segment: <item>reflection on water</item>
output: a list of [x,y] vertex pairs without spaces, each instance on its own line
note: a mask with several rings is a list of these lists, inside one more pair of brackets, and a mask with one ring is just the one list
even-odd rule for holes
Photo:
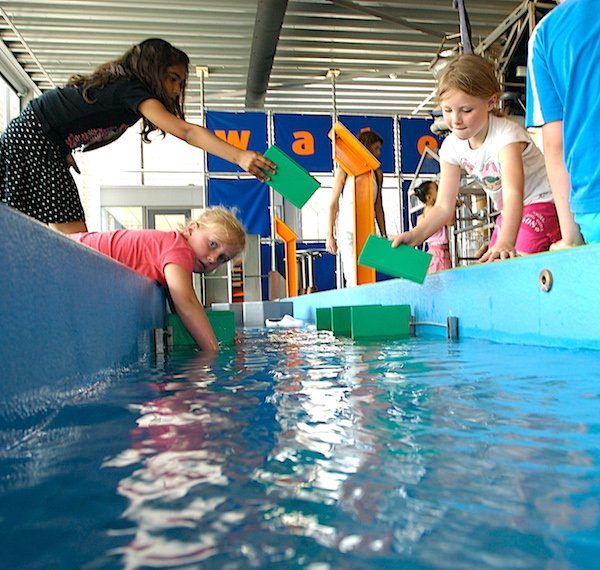
[[[405,568],[592,568],[600,552],[599,373],[597,353],[523,348],[485,343],[414,339],[386,344],[359,345],[324,332],[270,329],[246,332],[236,351],[224,351],[216,355],[190,355],[170,363],[167,368],[127,382],[114,382],[86,404],[61,411],[46,440],[44,468],[28,481],[21,473],[18,488],[29,495],[45,497],[49,489],[61,489],[57,479],[85,453],[102,458],[95,467],[82,470],[74,499],[85,503],[92,471],[106,480],[92,489],[107,506],[94,513],[105,522],[80,537],[84,553],[72,564],[58,546],[52,548],[54,567],[119,568],[306,568],[310,570]],[[39,510],[18,523],[19,537],[39,532]],[[1,505],[10,497],[7,489],[0,504],[0,537],[8,525],[9,515]],[[25,464],[32,446],[9,458]],[[31,555],[30,567],[43,567],[44,556]],[[65,512],[55,516],[70,528]],[[55,443],[67,429],[71,437]]]

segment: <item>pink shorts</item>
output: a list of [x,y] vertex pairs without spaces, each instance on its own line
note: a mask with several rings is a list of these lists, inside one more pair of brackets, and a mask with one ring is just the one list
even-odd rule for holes
[[[551,244],[561,239],[560,228],[554,202],[546,202],[544,203],[536,203],[524,206],[522,219],[515,246],[517,252],[532,254],[548,250]],[[502,223],[502,214],[500,214],[497,219],[495,228],[489,245],[490,247],[496,243]]]

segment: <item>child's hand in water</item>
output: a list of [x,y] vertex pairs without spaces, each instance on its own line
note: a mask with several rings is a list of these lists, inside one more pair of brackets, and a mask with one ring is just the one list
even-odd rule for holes
[[253,151],[242,151],[238,164],[242,168],[247,172],[254,175],[261,181],[270,180],[270,177],[263,170],[267,171],[274,174],[276,170],[276,165],[260,153]]

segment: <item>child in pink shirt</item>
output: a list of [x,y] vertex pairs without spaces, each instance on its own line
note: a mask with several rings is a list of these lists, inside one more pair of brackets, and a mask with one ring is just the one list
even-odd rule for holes
[[206,209],[197,220],[191,222],[180,231],[167,232],[155,230],[119,230],[108,232],[90,232],[69,234],[70,238],[109,256],[168,288],[176,311],[187,330],[202,350],[217,350],[219,346],[207,316],[194,291],[192,273],[210,273],[222,264],[243,254],[246,247],[246,231],[232,212],[222,207]]

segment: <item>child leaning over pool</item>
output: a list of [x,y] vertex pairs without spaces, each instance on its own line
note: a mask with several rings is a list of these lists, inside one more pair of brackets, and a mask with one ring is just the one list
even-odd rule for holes
[[69,234],[69,237],[107,255],[167,287],[176,311],[184,326],[202,350],[218,350],[219,346],[207,316],[193,289],[192,273],[210,273],[222,264],[243,254],[246,247],[246,232],[234,213],[224,207],[213,207],[205,210],[198,219],[177,231],[139,230],[119,230],[107,232],[90,232]]
[[459,192],[462,168],[478,181],[500,211],[487,253],[480,260],[489,261],[549,250],[551,244],[561,239],[556,210],[542,155],[525,129],[496,109],[501,89],[490,63],[476,54],[461,54],[450,61],[443,71],[438,84],[438,98],[446,123],[452,132],[443,142],[440,149],[440,179],[437,200],[422,223],[410,231],[392,237],[394,247],[401,243],[411,246],[417,246],[444,226],[455,212],[456,200]]

